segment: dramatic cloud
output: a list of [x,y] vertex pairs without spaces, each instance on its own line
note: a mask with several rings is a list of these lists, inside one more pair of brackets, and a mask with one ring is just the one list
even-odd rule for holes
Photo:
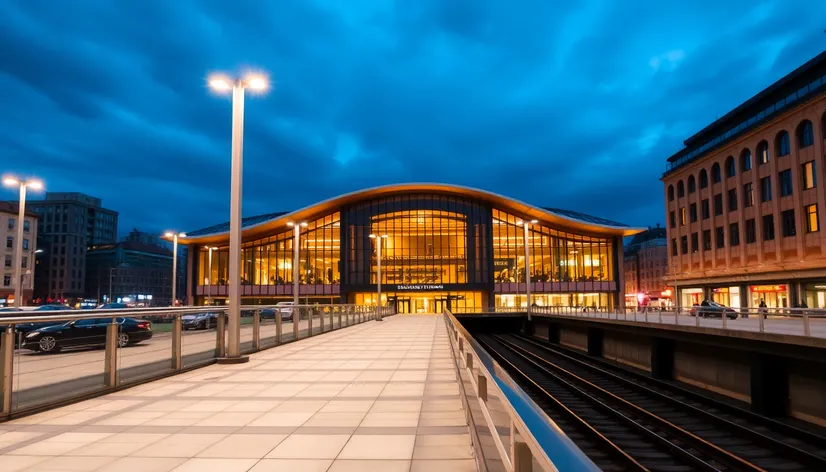
[[0,134],[0,170],[42,177],[53,191],[80,191],[103,198],[105,206],[121,212],[121,234],[135,226],[155,232],[168,228],[192,229],[228,220],[230,101],[207,90],[206,77],[211,71],[268,71],[274,88],[264,96],[248,96],[245,141],[244,215],[294,209],[343,193],[370,186],[411,181],[435,181],[483,188],[542,206],[564,207],[636,225],[649,225],[663,220],[661,175],[666,158],[678,150],[684,139],[824,49],[826,3],[797,0],[675,2],[588,0],[550,2],[546,0],[449,2],[443,0],[391,1],[281,0],[277,1],[168,0],[0,0],[0,112],[5,118]]

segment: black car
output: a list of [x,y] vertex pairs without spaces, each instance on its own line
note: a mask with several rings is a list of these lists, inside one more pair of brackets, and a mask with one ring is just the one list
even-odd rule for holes
[[201,313],[182,316],[182,329],[186,330],[193,329],[208,329],[217,326],[217,313],[211,312],[209,313]]
[[[95,318],[71,321],[66,323],[38,328],[31,331],[24,337],[22,347],[31,350],[41,352],[57,352],[65,348],[96,346],[105,345],[107,328],[112,322],[112,318]],[[150,339],[153,333],[150,321],[119,317],[115,320],[120,326],[117,343],[119,347],[125,347]]]
[[129,308],[127,304],[121,303],[107,303],[101,305],[96,308],[99,309],[124,309]]
[[690,311],[691,316],[707,317],[718,317],[722,318],[723,314],[729,319],[737,319],[737,314],[735,310],[710,300],[703,300],[699,306],[694,306]]

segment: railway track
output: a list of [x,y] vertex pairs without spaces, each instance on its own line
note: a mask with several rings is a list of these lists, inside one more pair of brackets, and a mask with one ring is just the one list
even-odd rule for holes
[[718,405],[714,401],[676,392],[662,385],[650,386],[641,376],[617,367],[610,367],[529,338],[511,335],[480,335],[479,340],[514,376],[580,448],[603,470],[634,470],[673,471],[694,470],[793,471],[826,470],[826,441],[816,435],[770,419],[759,417],[745,410],[728,408]]

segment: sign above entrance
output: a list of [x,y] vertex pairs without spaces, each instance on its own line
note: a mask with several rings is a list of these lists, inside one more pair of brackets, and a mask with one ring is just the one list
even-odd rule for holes
[[[411,284],[407,285],[399,285],[395,286],[395,291],[439,291],[444,290],[444,285],[440,284]],[[386,288],[389,290],[393,290],[391,287]]]
[[756,286],[751,286],[751,292],[786,292],[786,285],[758,285]]

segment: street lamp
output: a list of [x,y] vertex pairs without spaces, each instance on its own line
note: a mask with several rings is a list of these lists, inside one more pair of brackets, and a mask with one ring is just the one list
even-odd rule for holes
[[43,183],[39,180],[34,179],[26,180],[21,180],[14,177],[8,176],[3,178],[3,184],[9,187],[19,187],[19,198],[18,221],[14,262],[15,298],[15,307],[22,307],[22,278],[21,271],[22,267],[23,237],[23,233],[25,217],[25,209],[26,191],[28,187],[37,190],[43,189]]
[[212,260],[212,251],[219,249],[216,247],[208,247],[208,266],[207,285],[207,289],[208,305],[210,306],[212,305],[211,290]]
[[172,238],[173,242],[173,261],[172,274],[172,306],[174,307],[176,303],[177,299],[176,295],[177,273],[177,258],[178,238],[181,237],[182,238],[187,236],[184,232],[176,233],[168,231],[164,234],[168,238]]
[[388,234],[375,235],[377,234],[370,234],[369,237],[377,241],[377,312],[376,321],[382,321],[381,308],[381,288],[382,276],[381,272],[382,252],[382,243],[388,238]]
[[529,243],[529,224],[538,224],[538,220],[534,219],[528,221],[517,221],[517,226],[522,226],[524,229],[524,239],[525,261],[525,271],[526,293],[526,312],[528,321],[531,321],[531,303],[530,299],[531,295],[531,289],[530,285],[531,283],[529,269],[530,252]]
[[300,228],[309,226],[307,222],[302,222],[297,224],[293,222],[288,222],[287,225],[294,228],[294,249],[293,272],[293,295],[294,311],[296,311],[299,304],[299,267],[300,263],[299,258],[299,248]]
[[240,275],[241,253],[241,210],[243,154],[244,90],[248,88],[257,91],[264,91],[268,86],[266,78],[259,75],[248,75],[243,78],[231,78],[224,75],[213,75],[208,80],[209,86],[215,91],[221,93],[232,91],[232,119],[230,225],[229,258],[229,318],[227,359],[233,359],[229,362],[246,362],[248,357],[242,358],[240,354],[240,316],[241,296]]

